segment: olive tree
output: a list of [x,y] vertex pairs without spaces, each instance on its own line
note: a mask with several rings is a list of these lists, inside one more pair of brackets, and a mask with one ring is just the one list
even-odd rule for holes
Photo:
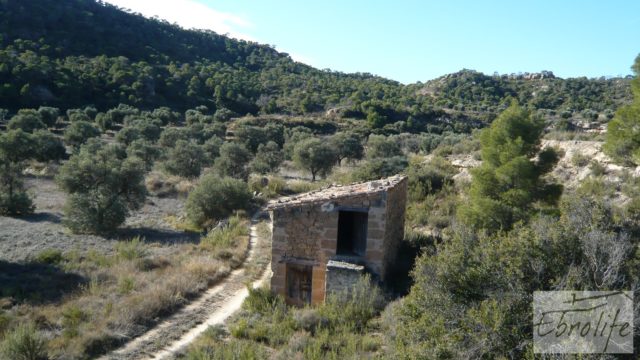
[[308,138],[297,143],[294,148],[293,158],[295,163],[299,168],[310,172],[312,176],[312,181],[315,181],[317,175],[326,176],[332,169],[336,162],[336,151],[331,145],[316,138]]
[[21,174],[24,167],[24,161],[35,156],[35,144],[32,135],[25,132],[20,129],[16,129],[0,134],[0,215],[24,215],[32,213],[34,209],[32,201],[24,189]]
[[247,184],[241,180],[228,177],[221,178],[214,174],[207,174],[201,180],[197,187],[190,192],[185,207],[188,219],[196,225],[201,227],[212,221],[223,218],[231,214],[235,210],[246,209],[252,197]]
[[189,178],[194,178],[199,176],[206,159],[201,147],[193,141],[178,140],[173,148],[168,152],[167,159],[163,164],[165,171],[171,174]]
[[119,145],[103,145],[97,140],[91,140],[80,148],[79,152],[70,158],[68,162],[61,168],[56,180],[60,187],[69,194],[65,208],[65,224],[75,233],[108,233],[113,231],[124,222],[130,210],[138,209],[143,203],[147,193],[144,184],[145,165],[142,160],[135,157],[126,157],[126,151]]
[[91,123],[86,121],[77,121],[70,124],[66,129],[64,133],[64,140],[66,144],[76,149],[80,147],[83,144],[89,139],[100,135],[100,130]]
[[222,176],[228,176],[240,179],[246,179],[248,175],[247,165],[251,159],[251,154],[244,145],[232,142],[226,142],[219,148],[219,156],[215,161],[215,168]]

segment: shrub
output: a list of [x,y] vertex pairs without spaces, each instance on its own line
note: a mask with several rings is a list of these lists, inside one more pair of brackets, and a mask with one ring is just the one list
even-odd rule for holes
[[80,325],[88,319],[88,314],[86,313],[76,305],[71,305],[62,310],[62,317],[63,335],[68,338],[72,338],[76,337],[80,335],[79,330]]
[[263,197],[268,198],[274,198],[284,194],[288,190],[286,181],[283,178],[275,176],[251,176],[248,183],[250,191],[257,193],[261,193]]
[[587,156],[581,153],[576,153],[571,157],[571,162],[574,166],[579,167],[583,167],[589,164],[590,158]]
[[0,193],[0,215],[21,216],[25,215],[32,214],[35,208],[35,206],[30,198],[26,192],[19,191],[12,194],[4,192]]
[[270,289],[264,288],[254,288],[248,287],[249,294],[242,304],[242,308],[247,311],[264,315],[268,315],[277,310],[282,311],[286,311],[286,306],[282,297],[271,292]]
[[136,236],[129,241],[122,241],[117,243],[115,248],[117,254],[120,259],[129,260],[134,260],[142,258],[146,255],[146,251],[144,243],[140,237]]
[[208,250],[216,251],[218,257],[229,258],[234,256],[232,249],[238,245],[240,238],[248,236],[248,228],[246,223],[241,220],[239,216],[234,216],[229,219],[228,225],[211,230],[201,241],[200,245]]
[[70,195],[65,203],[64,210],[65,215],[64,224],[74,233],[98,234],[111,232],[126,220],[127,211],[126,206],[120,199],[102,195],[97,191],[92,191],[88,193],[75,193]]
[[362,329],[370,319],[377,315],[384,308],[385,300],[379,287],[374,284],[369,275],[364,275],[354,286],[339,293],[328,295],[324,306],[320,308],[320,314],[328,319],[332,327],[341,326],[345,324],[353,325],[357,330]]
[[379,179],[395,175],[405,170],[408,165],[408,159],[404,156],[396,156],[389,158],[379,158],[371,159],[367,161],[353,171],[352,176],[353,181],[366,181]]
[[0,354],[2,354],[4,358],[14,360],[43,360],[48,358],[46,351],[46,343],[44,339],[36,329],[33,324],[22,324],[17,326],[14,330],[6,333],[4,339],[0,345]]
[[408,188],[409,194],[412,199],[422,199],[429,194],[439,191],[442,187],[453,182],[453,176],[456,172],[452,165],[445,159],[436,157],[429,163],[412,161],[407,169],[406,173],[408,177]]
[[249,340],[239,340],[233,339],[227,342],[216,342],[210,345],[201,347],[193,348],[188,351],[186,355],[186,360],[216,360],[239,359],[269,359],[269,352],[261,345]]
[[223,218],[231,214],[235,210],[246,209],[252,196],[246,183],[242,181],[228,177],[221,178],[214,174],[208,174],[201,179],[201,181],[195,189],[190,192],[185,207],[188,218],[195,224],[201,227],[212,221]]
[[206,140],[202,146],[202,149],[205,155],[207,165],[213,164],[215,160],[220,154],[220,149],[223,143],[223,140],[216,136],[212,136],[212,137]]
[[371,135],[367,141],[366,150],[366,154],[367,158],[371,159],[378,158],[386,158],[403,155],[401,148],[399,143],[390,137],[386,137],[382,135]]
[[48,249],[42,251],[35,256],[34,261],[38,263],[45,264],[55,265],[61,263],[64,259],[63,255],[61,251],[57,249]]
[[597,177],[600,176],[604,175],[606,171],[606,167],[597,161],[594,160],[589,163],[589,167],[592,175]]
[[59,115],[59,110],[58,108],[50,107],[45,107],[41,106],[37,110],[43,123],[47,126],[50,127],[54,126],[56,122]]

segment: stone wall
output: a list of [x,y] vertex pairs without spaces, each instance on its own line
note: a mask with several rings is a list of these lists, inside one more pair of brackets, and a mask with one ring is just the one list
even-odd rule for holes
[[326,294],[337,293],[349,290],[360,278],[365,272],[364,266],[345,262],[331,260],[327,263],[326,270]]
[[404,237],[404,232],[405,216],[407,197],[407,190],[408,182],[405,177],[397,186],[388,190],[387,195],[386,220],[386,228],[384,242],[382,249],[384,256],[383,264],[384,270],[380,273],[384,282],[389,281],[388,274],[392,266],[396,263],[398,250]]

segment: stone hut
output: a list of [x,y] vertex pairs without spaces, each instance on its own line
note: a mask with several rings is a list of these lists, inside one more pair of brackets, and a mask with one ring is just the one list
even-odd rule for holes
[[336,185],[307,193],[272,201],[267,207],[272,221],[272,271],[271,288],[273,292],[283,295],[289,304],[315,304],[323,302],[326,294],[348,288],[366,271],[383,283],[389,280],[389,275],[396,260],[397,251],[404,236],[404,221],[406,202],[407,178],[399,175],[385,179],[342,186]]

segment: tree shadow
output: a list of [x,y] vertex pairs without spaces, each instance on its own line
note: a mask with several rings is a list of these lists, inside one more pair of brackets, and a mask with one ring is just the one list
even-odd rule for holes
[[57,302],[64,296],[77,289],[82,285],[87,283],[87,279],[77,274],[66,272],[56,266],[51,264],[35,263],[13,263],[0,260],[0,297],[9,297],[18,303],[25,302],[36,304],[41,304]]
[[139,236],[140,238],[144,238],[144,243],[156,243],[164,245],[189,244],[199,244],[201,233],[162,229],[158,229],[146,227],[139,227],[137,228],[130,228],[120,229],[118,232],[118,237],[122,239],[128,239]]
[[22,219],[28,222],[35,223],[44,222],[48,222],[58,224],[62,222],[61,216],[54,213],[46,212],[38,212],[33,214],[22,217]]

